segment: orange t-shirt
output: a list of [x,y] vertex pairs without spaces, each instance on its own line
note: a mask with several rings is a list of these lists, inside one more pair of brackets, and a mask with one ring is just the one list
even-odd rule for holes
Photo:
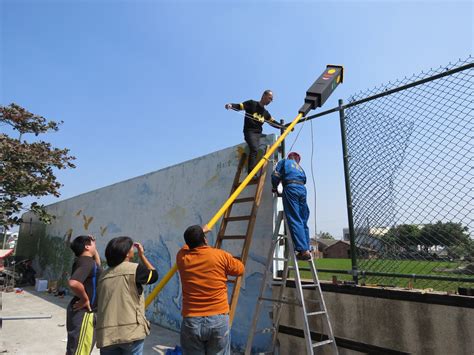
[[185,246],[179,251],[176,257],[176,261],[181,280],[183,297],[182,304],[182,316],[187,317],[210,316],[229,312],[229,308],[227,296],[227,275],[238,276],[244,274],[244,266],[242,262],[234,258],[227,252],[206,245],[192,249]]

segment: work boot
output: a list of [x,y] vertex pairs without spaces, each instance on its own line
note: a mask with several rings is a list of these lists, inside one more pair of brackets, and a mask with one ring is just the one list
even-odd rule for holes
[[303,252],[299,252],[296,254],[296,258],[299,260],[303,260],[306,261],[311,259],[311,253],[308,251],[301,251]]

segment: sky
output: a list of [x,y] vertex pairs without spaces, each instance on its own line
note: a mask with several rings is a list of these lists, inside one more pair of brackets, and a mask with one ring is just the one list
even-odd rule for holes
[[[224,103],[258,99],[264,89],[272,89],[275,99],[267,108],[276,119],[293,120],[302,104],[307,89],[329,64],[344,65],[344,81],[319,111],[337,106],[337,99],[347,100],[352,94],[469,56],[473,51],[473,4],[469,1],[252,1],[50,0],[0,0],[0,106],[14,102],[46,118],[64,122],[59,131],[43,137],[57,147],[67,147],[76,158],[77,168],[56,173],[62,184],[61,200],[186,161],[243,142],[243,116],[224,109]],[[295,141],[300,125],[287,138],[287,149],[291,146],[302,155],[301,163],[308,176],[308,200],[311,212],[310,230],[325,231],[340,239],[347,222],[339,117],[336,113],[306,123]],[[46,197],[39,200],[46,204],[57,202],[56,198]],[[273,128],[265,126],[264,133],[278,133]],[[316,183],[316,190],[311,186],[313,176]]]

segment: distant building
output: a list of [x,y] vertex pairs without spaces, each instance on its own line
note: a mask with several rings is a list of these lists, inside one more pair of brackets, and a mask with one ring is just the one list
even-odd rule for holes
[[[311,239],[311,244],[313,247],[313,257],[317,259],[326,258],[349,259],[351,258],[351,243],[346,240],[322,239]],[[357,246],[357,251],[358,257],[367,258],[372,258],[377,257],[377,250],[369,247],[370,246]]]
[[340,240],[339,240],[334,243],[333,243],[325,248],[323,252],[323,257],[326,258],[351,258],[350,249],[350,243],[346,241]]
[[[383,241],[380,239],[391,229],[388,227],[379,227],[363,228],[355,228],[355,243],[358,249],[366,249],[366,251],[374,252],[383,250]],[[349,228],[343,228],[343,241],[350,241]]]
[[313,258],[350,258],[350,243],[346,241],[342,240],[326,239],[321,238],[319,239],[311,239],[311,244],[313,247]]

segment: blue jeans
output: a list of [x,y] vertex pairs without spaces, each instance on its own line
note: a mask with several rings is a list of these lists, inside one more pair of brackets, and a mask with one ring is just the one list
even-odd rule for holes
[[100,354],[103,355],[143,355],[144,339],[140,340],[128,343],[118,344],[106,347],[100,349]]
[[230,338],[229,315],[220,315],[199,317],[184,317],[181,328],[180,340],[184,355],[230,355]]

